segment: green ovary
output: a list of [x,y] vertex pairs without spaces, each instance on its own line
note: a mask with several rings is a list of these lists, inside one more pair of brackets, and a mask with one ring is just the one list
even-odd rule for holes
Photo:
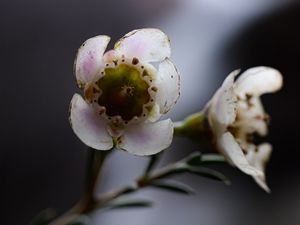
[[99,87],[102,91],[102,93],[98,100],[99,105],[106,107],[106,114],[109,116],[121,116],[123,120],[131,120],[135,116],[141,116],[143,112],[143,105],[150,101],[150,96],[148,92],[149,85],[145,81],[141,79],[140,73],[136,68],[129,66],[125,64],[122,64],[115,68],[105,68],[105,76],[99,79],[98,84]]

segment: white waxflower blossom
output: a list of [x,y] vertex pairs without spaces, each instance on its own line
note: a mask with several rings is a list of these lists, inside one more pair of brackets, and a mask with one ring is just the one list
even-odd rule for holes
[[264,110],[260,99],[260,95],[277,91],[282,87],[282,76],[279,71],[268,67],[255,67],[247,70],[235,80],[235,78],[239,71],[233,71],[225,80],[208,104],[206,110],[210,127],[214,136],[217,149],[226,157],[229,162],[237,167],[246,174],[251,175],[254,179],[265,191],[270,192],[265,180],[265,166],[270,156],[273,147],[267,143],[255,145],[253,141],[254,133],[264,137],[267,133],[267,127],[268,117]]
[[[168,112],[176,102],[179,96],[179,74],[176,68],[169,58],[171,53],[169,39],[161,30],[151,28],[135,30],[122,37],[115,45],[114,49],[104,53],[111,37],[101,35],[88,39],[79,49],[75,61],[74,69],[78,85],[84,92],[84,98],[77,94],[73,96],[70,106],[70,122],[75,133],[82,142],[91,147],[98,150],[109,150],[115,147],[129,152],[136,155],[147,155],[156,154],[170,145],[173,137],[173,122],[169,119],[157,122],[162,115]],[[157,69],[151,62],[159,62]]]

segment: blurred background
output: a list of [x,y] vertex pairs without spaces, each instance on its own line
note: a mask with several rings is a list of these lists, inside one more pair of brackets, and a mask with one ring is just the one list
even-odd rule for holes
[[[118,210],[94,214],[92,224],[156,225],[173,224],[206,225],[295,225],[300,223],[299,137],[300,131],[299,102],[300,18],[300,1],[292,0],[126,0],[119,1],[84,0],[2,0],[0,4],[1,46],[1,84],[0,93],[2,104],[0,112],[1,120],[0,182],[1,196],[0,224],[15,225],[27,224],[40,210],[50,207],[55,208],[60,213],[71,207],[79,197],[83,188],[86,148],[73,133],[68,122],[68,107],[73,93],[78,92],[73,73],[73,62],[77,48],[88,38],[101,34],[106,34],[112,37],[111,48],[115,41],[126,33],[136,28],[155,27],[162,29],[170,37],[172,46],[172,58],[181,72],[182,87],[180,100],[169,115],[174,120],[180,120],[190,114],[200,110],[210,98],[230,71],[239,68],[244,69],[260,65],[272,66],[280,70],[284,76],[284,89],[277,94],[263,96],[266,110],[271,116],[270,133],[267,138],[274,146],[273,154],[267,168],[267,179],[273,194],[266,194],[257,186],[251,178],[228,166],[218,168],[232,180],[232,186],[226,186],[217,182],[193,176],[182,176],[177,179],[188,182],[198,193],[194,196],[181,196],[156,190],[139,191],[138,196],[156,202],[155,207],[147,209]],[[116,151],[108,160],[104,170],[99,192],[115,188],[128,182],[138,176],[144,168],[147,159]],[[198,145],[182,138],[176,138],[171,147],[163,156],[163,164],[178,159],[187,154],[186,150],[202,150]]]

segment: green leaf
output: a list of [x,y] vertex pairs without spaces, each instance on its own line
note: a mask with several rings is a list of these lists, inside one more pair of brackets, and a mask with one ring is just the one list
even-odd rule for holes
[[224,157],[218,154],[202,154],[199,152],[194,152],[182,160],[168,166],[162,169],[151,177],[150,178],[151,182],[152,182],[166,178],[183,173],[192,173],[201,176],[216,180],[221,181],[228,185],[230,184],[230,182],[227,177],[226,177],[221,173],[215,170],[206,167],[202,167],[205,165],[209,165],[215,163],[221,163],[225,162],[225,161]]
[[202,154],[199,152],[194,152],[185,159],[182,161],[185,162],[191,166],[201,166],[209,164],[223,163],[226,162],[224,157],[222,155],[216,154]]
[[160,155],[162,154],[158,153],[154,155],[152,155],[151,154],[150,159],[148,164],[145,170],[144,174],[146,175],[155,167],[157,163],[160,158]]
[[66,224],[67,225],[86,225],[88,224],[90,220],[88,216],[84,215],[80,215],[82,216],[79,216],[75,218]]
[[46,209],[42,211],[35,217],[34,218],[29,224],[30,225],[45,225],[51,222],[56,216],[56,212],[52,209]]
[[230,183],[229,179],[221,173],[215,170],[205,167],[198,167],[188,166],[188,164],[186,168],[187,172],[198,175],[208,178],[223,182],[227,185],[231,184]]
[[168,191],[170,191],[182,194],[193,194],[195,193],[193,189],[190,187],[181,183],[177,182],[168,182],[156,181],[150,184],[153,187],[161,189]]
[[184,159],[182,161],[190,165],[197,166],[195,165],[200,165],[202,163],[201,158],[202,158],[202,154],[199,152],[194,152],[192,153]]
[[179,162],[174,164],[173,164],[163,169],[156,174],[151,177],[151,180],[158,180],[170,177],[174,175],[177,175],[186,172],[186,164],[184,163]]
[[114,201],[103,206],[102,208],[109,209],[117,209],[128,208],[145,207],[150,207],[152,206],[152,202],[144,200],[122,200],[117,201]]
[[203,164],[222,163],[226,163],[226,159],[224,158],[225,157],[219,154],[203,154],[201,158],[201,160]]
[[206,167],[194,166],[181,162],[183,163],[177,163],[165,169],[151,178],[154,181],[166,178],[168,178],[174,175],[178,175],[184,173],[190,173],[205,177],[216,180],[221,181],[228,185],[230,184],[230,182],[228,178],[221,173],[215,170]]

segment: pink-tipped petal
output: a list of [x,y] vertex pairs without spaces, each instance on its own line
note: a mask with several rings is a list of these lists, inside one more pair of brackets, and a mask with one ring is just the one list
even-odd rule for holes
[[151,28],[141,29],[132,31],[120,39],[115,45],[115,49],[125,55],[126,58],[131,58],[135,57],[144,62],[150,62],[161,61],[167,57],[170,57],[171,52],[170,47],[170,42],[167,36],[160,30]]
[[80,140],[88,146],[98,150],[110,150],[113,146],[112,138],[111,137],[106,130],[106,124],[104,120],[97,114],[91,106],[87,104],[81,96],[76,93],[71,100],[70,111],[70,120],[73,130]]
[[277,91],[281,88],[283,83],[283,79],[281,73],[277,70],[269,67],[265,67],[261,66],[262,67],[257,67],[251,68],[245,71],[237,80],[235,84],[235,91],[241,98],[245,98],[247,94],[250,95],[254,95],[259,96],[265,93],[271,93]]
[[78,85],[80,88],[84,88],[85,84],[90,82],[94,80],[102,66],[103,62],[103,55],[108,43],[109,43],[110,39],[110,37],[104,35],[100,35],[89,39],[83,43],[81,47],[78,50],[74,65],[75,70],[75,74],[77,81]]
[[176,102],[178,100],[180,93],[180,77],[178,72],[174,64],[167,58],[159,65],[159,68],[156,81],[158,88],[156,99],[158,105],[159,105],[160,109],[160,113],[163,114],[167,113]]
[[104,62],[108,62],[110,63],[121,58],[121,56],[120,52],[119,52],[115,50],[110,50],[106,52],[103,56],[103,60]]
[[121,142],[116,146],[135,155],[143,156],[148,155],[152,155],[157,153],[165,149],[170,146],[173,136],[173,125],[172,120],[168,119],[154,123],[143,123],[131,126],[127,129],[122,137]]
[[229,161],[230,162],[242,171],[247,174],[253,176],[263,176],[263,172],[260,170],[250,165],[245,156],[242,150],[238,144],[235,140],[233,136],[230,132],[225,132],[218,140],[218,144],[219,148],[224,155]]

